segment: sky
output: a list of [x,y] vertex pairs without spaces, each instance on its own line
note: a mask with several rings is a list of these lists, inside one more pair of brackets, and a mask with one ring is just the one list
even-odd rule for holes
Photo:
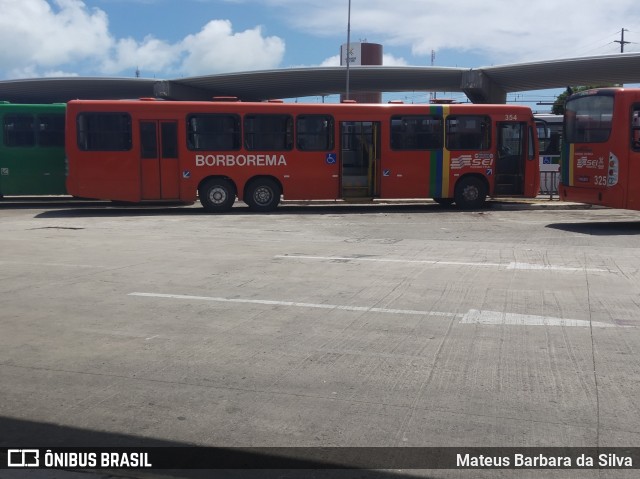
[[[348,0],[0,0],[0,80],[42,77],[80,76],[97,77],[134,77],[137,70],[142,78],[168,79],[233,72],[285,68],[339,65],[340,45],[347,42]],[[637,0],[617,0],[613,2],[585,2],[581,0],[520,0],[479,2],[475,0],[351,0],[351,42],[365,41],[383,44],[385,66],[424,66],[432,64],[447,67],[474,67],[620,53],[621,30],[625,28],[625,52],[640,52],[640,11]],[[508,101],[551,101],[558,91],[510,93]],[[403,100],[427,102],[428,93],[408,93]],[[460,100],[465,96],[458,92],[447,96]]]

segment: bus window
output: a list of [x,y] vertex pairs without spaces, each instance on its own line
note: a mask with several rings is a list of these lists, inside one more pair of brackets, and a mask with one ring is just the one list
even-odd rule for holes
[[394,150],[421,150],[438,149],[442,148],[442,118],[429,116],[395,116],[391,118],[391,148]]
[[42,147],[63,147],[65,138],[65,116],[62,114],[54,114],[44,115],[42,114],[38,116],[39,131],[38,129],[38,144]]
[[632,113],[632,149],[636,151],[640,151],[640,105],[636,104],[633,108]]
[[161,122],[161,140],[162,158],[178,158],[177,129],[177,122]]
[[566,141],[570,143],[589,143],[604,142],[608,140],[611,130],[611,125],[613,114],[614,97],[603,95],[593,95],[591,96],[584,96],[567,103],[566,116],[565,115]]
[[126,113],[117,113],[106,112],[102,113],[82,113],[77,116],[77,127],[78,131],[77,135],[78,147],[84,151],[123,151],[131,149],[132,142],[131,121],[130,115]]
[[446,148],[450,150],[486,150],[490,148],[490,118],[483,116],[449,116],[446,120]]
[[297,136],[296,140],[297,148],[302,151],[326,151],[334,149],[334,122],[333,117],[326,115],[299,115],[296,120],[296,126]]
[[16,114],[12,114],[4,116],[4,145],[8,147],[30,147],[35,146],[36,142],[35,140],[34,119],[34,115]]
[[158,157],[157,146],[157,136],[156,121],[140,122],[140,136],[141,158],[146,159],[154,159]]
[[200,114],[189,116],[187,121],[188,127],[187,136],[188,148],[191,150],[237,150],[241,148],[240,137],[240,119],[238,115],[212,114]]
[[529,127],[528,138],[528,159],[532,161],[535,157],[534,138],[535,138],[532,127]]
[[289,115],[263,114],[254,114],[244,116],[244,136],[245,148],[250,151],[263,150],[268,151],[291,150],[293,145],[293,118]]

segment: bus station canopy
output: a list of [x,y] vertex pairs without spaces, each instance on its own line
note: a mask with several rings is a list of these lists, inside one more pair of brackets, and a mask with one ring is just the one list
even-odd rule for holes
[[[15,103],[47,103],[66,102],[73,99],[128,99],[150,97],[172,100],[210,100],[214,97],[235,97],[244,101],[259,101],[271,99],[286,99],[344,93],[346,89],[346,67],[319,67],[315,68],[299,68],[219,74],[166,80],[131,78],[99,78],[77,77],[25,79],[0,81],[0,100]],[[473,103],[505,103],[507,93],[577,86],[640,83],[640,53],[622,53],[613,55],[544,61],[477,68],[418,66],[393,67],[389,66],[362,66],[349,68],[349,87],[351,92],[367,91],[386,92],[413,92],[417,91],[464,92]]]

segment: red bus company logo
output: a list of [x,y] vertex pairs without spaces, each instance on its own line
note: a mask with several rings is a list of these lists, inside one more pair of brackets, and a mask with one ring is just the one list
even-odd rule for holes
[[39,467],[40,463],[39,457],[40,453],[39,449],[8,449],[7,460],[7,467]]
[[473,157],[470,155],[462,155],[456,158],[452,158],[450,162],[450,169],[461,169],[465,167],[476,168],[485,168],[493,166],[493,158],[489,157]]
[[287,166],[285,155],[268,155],[264,154],[252,155],[224,155],[220,154],[218,155],[196,155],[195,160],[197,166],[237,166],[241,167],[248,166]]
[[582,157],[577,160],[577,168],[603,169],[604,169],[604,161],[602,157],[595,159],[584,157]]

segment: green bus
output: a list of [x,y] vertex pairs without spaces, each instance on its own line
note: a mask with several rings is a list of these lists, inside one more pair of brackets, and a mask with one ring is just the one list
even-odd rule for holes
[[14,104],[7,102],[0,102],[0,198],[4,196],[33,195],[66,195],[65,152],[65,104]]

